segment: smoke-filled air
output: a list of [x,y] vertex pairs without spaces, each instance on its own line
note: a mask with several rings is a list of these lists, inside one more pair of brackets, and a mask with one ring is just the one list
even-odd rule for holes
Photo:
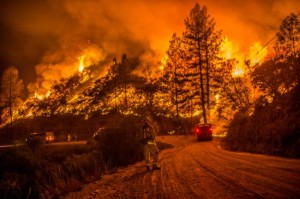
[[1,0],[0,7],[0,191],[0,198],[32,199],[57,198],[71,199],[76,198],[184,198],[234,199],[247,198],[300,198],[300,43],[300,0],[70,0]]
[[[14,64],[20,71],[30,95],[37,91],[44,95],[54,82],[69,76],[78,70],[80,58],[87,68],[92,65],[98,65],[97,72],[101,74],[105,71],[114,57],[120,58],[124,52],[130,57],[138,57],[145,66],[145,62],[153,63],[160,62],[165,55],[173,32],[180,34],[184,29],[184,20],[188,15],[190,10],[197,1],[190,0],[186,1],[174,0],[155,1],[139,0],[115,1],[94,0],[84,1],[60,0],[26,1],[19,0],[15,1],[5,1],[1,3],[1,29],[6,31],[1,31],[1,69]],[[218,29],[222,29],[226,48],[230,48],[230,52],[226,52],[228,56],[238,56],[242,58],[250,56],[257,51],[276,34],[279,25],[283,18],[291,12],[297,12],[296,8],[300,7],[299,0],[289,0],[277,1],[273,0],[257,1],[248,0],[242,1],[230,1],[222,0],[210,1],[204,0],[199,3],[207,6],[210,14],[215,18]]]

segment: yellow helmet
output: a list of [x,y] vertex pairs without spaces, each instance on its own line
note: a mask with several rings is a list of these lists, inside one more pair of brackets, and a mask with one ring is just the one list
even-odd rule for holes
[[147,123],[151,121],[149,117],[144,117],[142,120],[143,123]]

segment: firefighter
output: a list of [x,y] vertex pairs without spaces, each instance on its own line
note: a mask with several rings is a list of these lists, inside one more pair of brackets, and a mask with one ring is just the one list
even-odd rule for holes
[[142,121],[142,123],[143,123],[141,128],[142,136],[141,143],[143,144],[144,148],[144,154],[146,165],[147,172],[148,171],[150,171],[150,153],[153,157],[153,165],[152,169],[155,170],[159,170],[160,168],[157,164],[159,152],[156,146],[156,144],[155,140],[156,136],[155,132],[153,128],[150,124],[151,121],[149,117],[145,117]]

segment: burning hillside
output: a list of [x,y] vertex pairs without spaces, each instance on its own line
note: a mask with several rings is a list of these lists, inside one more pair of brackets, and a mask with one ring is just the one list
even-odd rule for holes
[[[246,33],[247,49],[244,41],[237,41],[225,28],[225,38],[216,24],[224,24],[223,20],[218,21],[217,6],[211,6],[216,19],[207,14],[206,7],[197,4],[190,14],[190,18],[185,20],[186,30],[179,38],[178,52],[174,49],[173,57],[166,55],[166,42],[170,39],[157,33],[156,29],[160,29],[162,33],[167,32],[168,26],[163,22],[152,23],[153,19],[152,13],[147,10],[147,2],[137,3],[133,0],[128,4],[107,4],[101,1],[89,2],[77,2],[63,1],[59,4],[35,5],[54,10],[60,10],[60,16],[64,16],[60,22],[64,23],[65,27],[55,21],[57,28],[51,30],[56,35],[54,45],[42,52],[35,66],[36,78],[32,78],[27,87],[29,91],[29,96],[24,103],[19,102],[13,113],[15,119],[30,117],[69,114],[83,115],[87,118],[95,112],[106,114],[114,110],[125,114],[137,112],[144,108],[149,109],[153,112],[167,116],[193,117],[203,113],[207,110],[209,117],[211,109],[217,111],[225,101],[224,95],[227,96],[228,103],[233,103],[232,107],[237,108],[249,106],[253,101],[249,96],[254,96],[249,74],[253,67],[262,63],[270,50],[267,46],[262,46],[257,34],[252,34],[252,40]],[[189,32],[189,20],[202,20],[203,16],[211,19],[208,25],[199,28],[199,33]],[[176,11],[177,2],[172,6],[167,3],[158,3],[154,6],[154,10],[161,6],[169,7],[168,12],[159,12],[158,16],[168,16]],[[189,41],[192,37],[186,36],[189,34],[202,35],[206,37],[199,37],[198,46],[192,46],[193,41]],[[6,123],[10,111],[5,108],[2,120]],[[139,18],[135,12],[126,12],[132,9],[144,10]],[[193,12],[203,12],[199,19],[193,18]],[[39,32],[34,24],[28,32]],[[120,9],[125,11],[118,13],[125,18],[116,17],[115,13]],[[48,22],[48,12],[40,18]],[[151,22],[155,27],[145,27],[145,22]],[[174,27],[175,31],[183,29],[182,25]],[[48,25],[45,30],[39,26],[41,32],[48,32]],[[225,89],[224,84],[233,85]],[[177,17],[169,18],[171,23]],[[239,23],[235,23],[239,27],[245,27]],[[199,48],[198,56],[194,51]],[[197,6],[202,9],[197,11]],[[19,24],[19,28],[25,28]],[[150,36],[146,37],[146,31]],[[97,16],[100,20],[96,20]]]

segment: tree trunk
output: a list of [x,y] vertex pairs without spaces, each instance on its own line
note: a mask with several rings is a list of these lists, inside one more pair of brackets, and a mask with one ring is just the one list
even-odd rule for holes
[[203,79],[203,69],[201,57],[200,45],[200,41],[198,39],[198,55],[199,57],[198,62],[199,68],[200,84],[200,92],[201,98],[200,98],[201,100],[202,114],[205,125],[207,122],[206,110],[205,103],[205,97]]
[[175,64],[174,75],[175,90],[175,99],[176,111],[176,115],[177,119],[179,115],[178,100],[178,89],[177,85],[178,87],[177,82],[178,84],[177,77],[177,69]]
[[208,52],[209,54],[208,48],[207,37],[205,37],[206,41],[205,40],[206,44],[205,49],[206,53],[205,51],[206,59],[206,93],[207,101],[206,99],[207,104],[207,108],[208,112],[207,114],[209,119],[210,119],[210,87],[209,80],[210,80],[209,76],[210,70],[209,72],[210,67],[209,60],[209,56]]

